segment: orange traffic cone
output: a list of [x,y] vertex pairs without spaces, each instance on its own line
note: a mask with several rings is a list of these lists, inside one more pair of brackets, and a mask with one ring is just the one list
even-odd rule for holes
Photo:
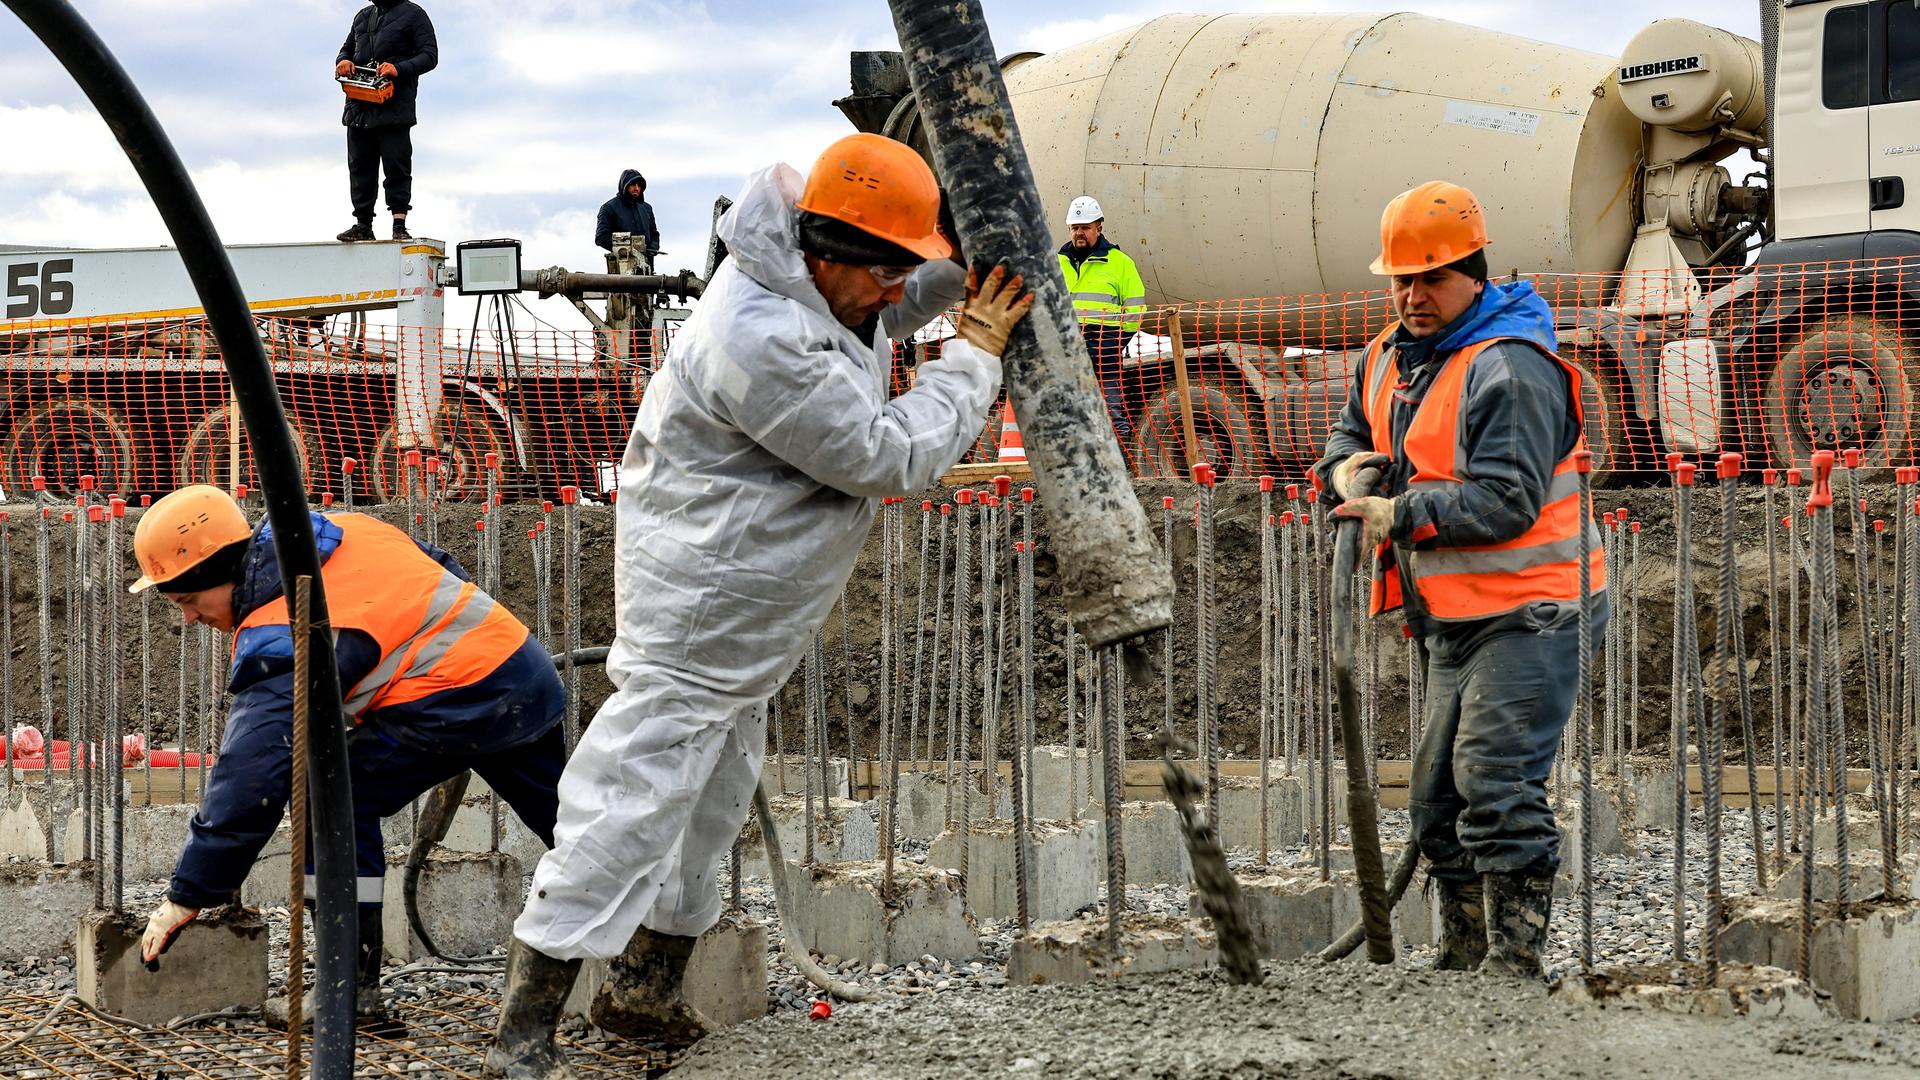
[[998,461],[1026,461],[1026,456],[1019,426],[1010,401],[1004,401],[1002,411],[1002,424],[998,452]]

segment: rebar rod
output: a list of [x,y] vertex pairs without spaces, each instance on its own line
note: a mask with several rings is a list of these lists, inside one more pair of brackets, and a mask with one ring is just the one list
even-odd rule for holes
[[1029,825],[1032,819],[1031,794],[1027,767],[1031,762],[1024,739],[1025,715],[1031,708],[1030,621],[1030,592],[1023,574],[1027,558],[1026,544],[1020,541],[1018,548],[1022,577],[1020,584],[1020,619],[1022,623],[1022,716],[1017,726],[1014,749],[1011,755],[1011,811],[1013,818],[1016,907],[1018,924],[1023,935],[1031,926]]
[[293,750],[290,763],[289,937],[286,975],[288,1039],[286,1060],[288,1080],[297,1080],[300,1074],[304,980],[304,914],[308,780],[307,756],[296,749],[306,744],[310,715],[311,575],[298,575],[293,582],[293,659],[294,674],[292,712]]
[[[894,643],[893,620],[895,611],[893,601],[895,572],[894,557],[894,534],[897,522],[892,498],[883,498],[879,513],[881,530],[881,573],[879,645],[880,765],[884,775],[892,759],[892,745],[895,734],[892,721]],[[880,842],[882,861],[882,897],[887,904],[894,901],[895,832],[891,809],[892,784],[883,783],[880,803]],[[866,778],[871,784],[876,778],[870,769]]]
[[[972,544],[971,538],[972,492],[964,491],[959,494],[960,507],[957,515],[958,539],[955,634],[961,660],[956,672],[953,694],[958,703],[959,834],[960,849],[958,858],[960,885],[963,892],[970,865],[970,852],[972,840],[972,796],[974,787],[971,770],[970,745],[972,682],[975,663],[973,630],[968,621]],[[953,797],[950,783],[949,798]]]
[[[1895,748],[1905,748],[1908,738],[1920,733],[1914,730],[1914,705],[1920,702],[1920,626],[1908,626],[1905,653],[1905,667],[1899,712],[1895,717]],[[1914,534],[1920,527],[1920,500],[1909,498],[1901,503],[1901,528],[1914,536],[1907,541],[1907,566],[1901,578],[1901,592],[1907,608],[1907,619],[1920,619],[1920,534]],[[1912,822],[1915,795],[1920,793],[1920,768],[1912,773],[1908,795],[1901,805],[1901,827],[1909,843],[1915,837]],[[1904,758],[1900,769],[1908,769]]]
[[1584,449],[1575,454],[1580,500],[1576,516],[1579,531],[1578,554],[1580,599],[1577,634],[1578,660],[1574,719],[1581,771],[1580,802],[1581,813],[1580,956],[1583,972],[1593,972],[1594,904],[1594,755],[1592,721],[1592,668],[1591,617],[1592,610],[1591,545],[1593,531],[1591,491],[1592,454]]
[[[53,792],[53,743],[56,736],[53,671],[55,658],[52,630],[52,602],[50,508],[42,507],[35,519],[35,545],[37,600],[37,622],[40,668],[40,714],[46,729],[44,738],[43,775],[49,795]],[[47,859],[56,862],[52,830],[45,830]]]
[[[814,771],[820,704],[821,633],[816,631],[807,653],[803,682],[805,703],[803,741],[803,861],[808,868],[816,865],[816,837],[817,827],[814,802]],[[774,847],[776,840],[770,836],[762,836],[771,871],[780,855]]]
[[1673,960],[1680,964],[1688,959],[1686,940],[1686,840],[1689,805],[1685,750],[1689,736],[1689,668],[1684,658],[1691,625],[1687,610],[1692,601],[1688,590],[1691,562],[1690,548],[1691,532],[1688,492],[1693,466],[1679,463],[1677,454],[1669,455],[1670,474],[1672,478],[1675,533],[1675,594],[1670,696],[1672,717],[1670,723],[1669,742],[1676,801],[1675,805],[1672,876],[1673,886]]
[[1216,681],[1217,667],[1214,570],[1217,557],[1214,548],[1215,531],[1213,478],[1211,468],[1203,463],[1193,466],[1199,505],[1196,526],[1197,543],[1195,559],[1196,653],[1196,720],[1199,731],[1198,744],[1206,768],[1207,802],[1211,820],[1220,821],[1219,731]]
[[[1856,620],[1861,632],[1862,663],[1865,683],[1867,751],[1872,801],[1882,827],[1883,879],[1887,895],[1892,895],[1897,871],[1892,843],[1885,830],[1891,823],[1882,786],[1885,762],[1880,729],[1879,630],[1868,566],[1870,540],[1859,480],[1860,450],[1849,449],[1843,454],[1848,478],[1848,499],[1853,552]],[[1840,779],[1836,785],[1837,801],[1844,804],[1847,793],[1845,780],[1846,758],[1843,753],[1837,758],[1836,774]]]
[[1125,863],[1122,839],[1122,803],[1124,792],[1119,755],[1113,751],[1121,736],[1121,702],[1118,646],[1099,649],[1099,665],[1103,687],[1101,721],[1103,752],[1103,804],[1106,852],[1106,892],[1109,950],[1117,958],[1123,951],[1122,921],[1127,905],[1125,886]]
[[120,568],[123,562],[122,533],[125,505],[121,499],[115,498],[110,501],[105,533],[106,546],[101,575],[101,589],[105,610],[106,644],[105,687],[106,733],[103,750],[104,765],[109,769],[111,820],[110,827],[112,875],[111,910],[116,914],[123,914],[125,906],[124,856],[125,800],[123,736],[123,667],[119,659],[123,651],[123,636],[120,623],[121,601]]
[[573,660],[574,653],[582,644],[582,548],[581,521],[578,488],[569,487],[561,489],[566,536],[564,542],[563,619],[563,640],[568,654],[563,672],[567,690],[566,748],[570,754],[581,733],[581,667]]
[[967,635],[966,604],[968,558],[970,543],[968,532],[968,505],[971,500],[971,491],[956,492],[957,508],[954,513],[954,567],[951,630],[951,661],[948,688],[945,776],[945,804],[943,820],[949,827],[955,823],[957,749],[960,736],[960,711],[962,699],[966,697],[965,680],[970,670],[970,659],[964,639]]
[[[1326,602],[1317,604],[1315,667],[1321,673],[1319,710],[1321,727],[1320,743],[1323,753],[1320,778],[1320,808],[1321,820],[1319,860],[1321,881],[1329,880],[1331,875],[1331,848],[1335,827],[1331,770],[1334,762],[1333,745],[1334,721],[1330,661],[1332,605],[1327,591],[1319,593]],[[1323,513],[1317,503],[1312,507],[1310,535],[1314,548],[1311,564],[1318,589],[1320,575],[1329,563]],[[1356,768],[1353,748],[1347,748],[1348,768]]]
[[[1079,733],[1077,729],[1079,686],[1076,664],[1079,646],[1070,620],[1064,620],[1064,637],[1063,650],[1065,655],[1064,704],[1066,716],[1067,782],[1067,795],[1069,820],[1077,824],[1083,802],[1079,797],[1080,786],[1079,753],[1077,746]],[[1091,761],[1089,756],[1086,780],[1089,793],[1092,787]],[[1095,721],[1089,716],[1089,727]]]
[[[1298,762],[1299,739],[1294,692],[1297,679],[1294,672],[1295,610],[1297,603],[1289,602],[1274,612],[1278,626],[1275,669],[1278,676],[1280,740],[1282,744],[1279,751],[1284,757],[1284,776],[1294,776]],[[1277,532],[1279,591],[1291,601],[1297,601],[1300,595],[1294,584],[1293,556],[1294,513],[1290,508],[1279,515]]]
[[[1850,856],[1847,829],[1847,793],[1844,770],[1847,740],[1839,658],[1838,591],[1832,504],[1829,477],[1832,466],[1832,453],[1815,453],[1815,499],[1825,496],[1816,506],[1817,525],[1814,536],[1817,585],[1821,594],[1822,631],[1829,653],[1824,662],[1826,722],[1830,729],[1834,779],[1828,784],[1834,808],[1837,864],[1836,872],[1836,912],[1844,921],[1849,911]],[[1826,754],[1822,752],[1821,769],[1827,768]]]
[[[935,583],[933,595],[933,636],[929,651],[926,726],[927,768],[930,773],[935,755],[933,751],[936,719],[940,714],[940,690],[947,681],[940,676],[945,659],[942,649],[946,619],[946,591],[950,525],[952,505],[944,502],[939,505],[939,515],[932,520],[937,533]],[[944,751],[951,756],[951,742]]]
[[[1789,844],[1791,850],[1798,852],[1803,844],[1802,811],[1808,795],[1805,765],[1805,711],[1808,706],[1802,675],[1803,641],[1801,635],[1800,580],[1806,564],[1798,534],[1793,529],[1794,515],[1790,512],[1779,519],[1787,553],[1788,618],[1787,623],[1787,668],[1789,767],[1793,782]],[[1786,474],[1787,504],[1791,512],[1800,478],[1799,469],[1789,469]]]
[[[1779,478],[1777,469],[1767,468],[1762,473],[1763,509],[1767,559],[1767,616],[1770,683],[1768,695],[1769,699],[1773,753],[1774,804],[1774,864],[1784,872],[1786,854],[1785,845],[1788,832],[1785,803],[1786,774],[1783,742],[1782,693],[1778,599],[1779,590],[1776,528],[1775,491]],[[1754,793],[1752,813],[1758,814],[1758,796]]]
[[1260,574],[1258,610],[1260,627],[1258,747],[1259,761],[1259,794],[1258,849],[1260,866],[1269,865],[1271,852],[1269,797],[1272,721],[1275,704],[1274,681],[1278,673],[1270,662],[1273,645],[1272,614],[1274,610],[1273,551],[1272,476],[1261,476],[1260,481]]
[[927,605],[928,563],[931,546],[931,533],[936,524],[931,500],[922,500],[920,537],[915,612],[912,628],[913,650],[910,709],[906,726],[908,745],[908,761],[931,759],[932,749],[930,740],[923,749],[917,745],[921,724],[927,639],[925,632]]
[[144,750],[142,761],[145,805],[151,807],[153,803],[152,759],[155,746],[154,709],[155,699],[152,676],[151,650],[152,636],[152,604],[153,588],[140,592],[140,709],[142,720],[142,734]]
[[1721,743],[1726,724],[1726,712],[1732,692],[1734,593],[1734,507],[1732,486],[1738,470],[1737,457],[1730,473],[1724,455],[1718,470],[1721,536],[1718,600],[1715,623],[1715,692],[1710,696],[1699,739],[1707,862],[1707,916],[1700,942],[1706,986],[1717,985],[1719,969],[1719,939],[1723,907],[1721,850],[1723,826],[1723,803],[1721,795]]
[[1036,615],[1035,552],[1033,522],[1035,489],[1029,487],[1022,490],[1022,557],[1020,563],[1020,665],[1022,728],[1021,753],[1027,755],[1028,770],[1024,786],[1027,803],[1027,817],[1030,822],[1036,819],[1036,797],[1030,765],[1037,750],[1037,706],[1035,692]]
[[[1741,455],[1730,453],[1721,456],[1723,511],[1723,604],[1733,656],[1731,662],[1738,694],[1743,751],[1743,762],[1749,802],[1748,824],[1758,892],[1765,892],[1768,883],[1763,825],[1763,807],[1758,784],[1759,743],[1755,736],[1751,684],[1746,665],[1745,636],[1741,615],[1744,609],[1735,562],[1735,542],[1732,532],[1738,493]],[[1724,752],[1725,728],[1717,736]]]

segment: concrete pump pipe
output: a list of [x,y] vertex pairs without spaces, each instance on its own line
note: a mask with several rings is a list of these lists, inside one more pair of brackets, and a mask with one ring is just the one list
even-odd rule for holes
[[1056,259],[1043,208],[978,0],[890,0],[908,76],[932,139],[932,158],[950,202],[962,248],[970,263],[983,271],[1001,263],[1022,276],[1036,298],[1030,314],[1016,326],[1002,359],[1010,399],[1019,414],[1037,488],[1048,511],[1067,613],[1094,649],[1114,645],[1170,625],[1174,587],[1169,569],[1160,557],[1117,441]]

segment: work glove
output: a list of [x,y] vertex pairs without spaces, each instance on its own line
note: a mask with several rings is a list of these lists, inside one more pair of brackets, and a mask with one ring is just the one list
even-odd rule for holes
[[143,962],[151,972],[159,969],[159,957],[167,951],[183,928],[197,916],[199,909],[186,907],[168,899],[158,906],[150,916],[141,940]]
[[1330,478],[1336,494],[1343,500],[1356,500],[1373,494],[1371,487],[1361,488],[1358,475],[1361,470],[1369,468],[1383,470],[1392,463],[1389,456],[1373,451],[1360,451],[1350,455],[1334,467]]
[[977,279],[977,271],[969,270],[966,297],[957,320],[957,331],[960,337],[984,353],[999,358],[1004,351],[1012,329],[1027,313],[1034,301],[1031,293],[1021,294],[1024,278],[1017,275],[1005,281],[1005,268],[997,265],[982,282]]
[[1376,496],[1364,496],[1347,501],[1334,509],[1333,514],[1337,517],[1358,519],[1364,522],[1366,538],[1369,544],[1377,544],[1389,540],[1394,517],[1394,500]]

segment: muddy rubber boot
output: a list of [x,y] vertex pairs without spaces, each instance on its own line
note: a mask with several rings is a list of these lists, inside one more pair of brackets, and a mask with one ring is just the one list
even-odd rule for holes
[[1440,894],[1440,919],[1437,970],[1472,971],[1480,966],[1488,953],[1488,928],[1482,879],[1476,878],[1465,882],[1446,879],[1434,879]]
[[336,235],[338,241],[348,243],[376,240],[370,222],[362,221]]
[[406,218],[402,217],[394,217],[392,221],[391,239],[401,241],[414,239],[408,228]]
[[386,1015],[380,984],[381,965],[384,957],[383,922],[380,906],[361,904],[357,912],[358,942],[356,993],[356,1017],[363,1021],[383,1021]]
[[595,1025],[622,1036],[675,1049],[688,1047],[720,1028],[685,999],[682,986],[687,964],[698,938],[661,934],[642,927],[637,931],[622,954],[610,961],[608,977],[592,1000],[591,1019]]
[[509,1080],[575,1080],[554,1034],[563,1008],[581,966],[581,960],[556,960],[513,938],[509,945],[505,992],[495,1038],[485,1060],[484,1075]]
[[1553,877],[1525,872],[1487,873],[1483,879],[1488,943],[1486,955],[1479,969],[1481,973],[1537,981],[1544,977],[1540,957],[1551,915]]

